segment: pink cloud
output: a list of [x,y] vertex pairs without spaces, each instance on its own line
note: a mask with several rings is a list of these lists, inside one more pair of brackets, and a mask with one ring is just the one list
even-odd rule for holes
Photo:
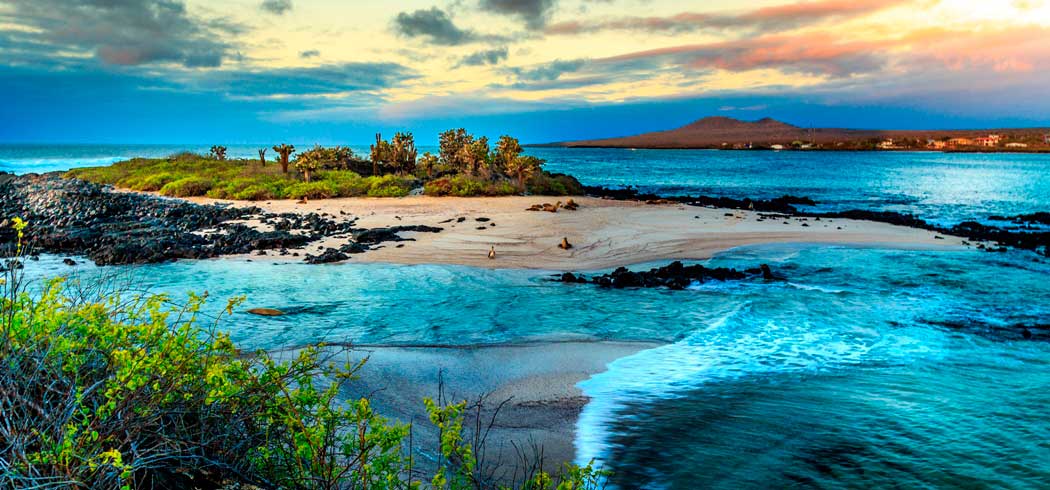
[[763,31],[773,31],[790,29],[833,18],[862,16],[902,4],[912,0],[820,0],[794,3],[762,8],[738,14],[712,14],[687,12],[665,17],[647,16],[633,16],[605,19],[567,21],[549,25],[545,33],[552,35],[570,35],[607,30],[629,30],[653,32],[680,32],[707,29],[753,29]]
[[1041,41],[1050,38],[1050,29],[1035,26],[1026,28],[1001,29],[988,31],[961,31],[942,29],[927,29],[912,32],[900,37],[857,41],[842,41],[829,32],[770,35],[747,39],[712,43],[684,45],[629,53],[597,61],[608,63],[646,60],[697,69],[714,68],[730,71],[743,71],[766,68],[826,75],[837,77],[876,72],[889,65],[906,71],[912,69],[925,70],[938,66],[950,70],[987,69],[1003,73],[1032,71],[1038,69],[1050,69],[1050,44]]

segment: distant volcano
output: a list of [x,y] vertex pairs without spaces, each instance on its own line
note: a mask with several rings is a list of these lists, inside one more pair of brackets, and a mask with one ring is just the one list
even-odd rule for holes
[[[624,137],[561,143],[562,146],[597,147],[675,148],[693,148],[716,147],[724,143],[730,144],[741,143],[788,143],[800,139],[807,139],[808,130],[770,118],[765,118],[755,121],[744,121],[724,116],[713,116],[701,119],[676,129]],[[839,136],[845,136],[840,131]]]

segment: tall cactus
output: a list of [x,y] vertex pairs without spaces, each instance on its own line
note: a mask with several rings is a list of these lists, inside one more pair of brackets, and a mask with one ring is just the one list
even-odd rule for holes
[[417,151],[412,133],[406,133],[396,132],[390,144],[392,151],[392,160],[401,174],[410,173],[414,171],[417,157]]
[[280,155],[280,160],[279,160],[283,173],[287,174],[289,170],[289,156],[296,151],[294,145],[284,144],[276,145],[272,149]]
[[376,133],[376,143],[370,146],[370,157],[373,167],[373,175],[380,175],[379,168],[381,164],[389,163],[391,150],[390,144],[382,139],[381,133]]
[[265,167],[266,161],[265,155],[267,151],[266,147],[258,150],[259,156],[259,158],[261,166]]
[[210,154],[216,159],[222,161],[226,160],[227,147],[219,145],[215,145],[210,148]]

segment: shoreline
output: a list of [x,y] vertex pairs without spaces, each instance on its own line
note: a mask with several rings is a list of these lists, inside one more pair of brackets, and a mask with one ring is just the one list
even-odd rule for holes
[[[496,473],[510,473],[519,462],[517,451],[530,452],[535,448],[542,448],[545,469],[558,472],[563,464],[575,461],[577,425],[580,412],[589,400],[576,385],[607,369],[608,363],[664,344],[655,342],[603,341],[569,341],[503,344],[449,348],[391,346],[354,346],[348,351],[349,359],[356,361],[367,358],[349,397],[369,395],[374,407],[381,413],[402,422],[414,422],[415,446],[425,449],[435,447],[436,435],[425,423],[427,417],[423,403],[423,397],[437,398],[440,391],[451,402],[484,400],[481,416],[483,431],[491,419],[493,424],[486,443],[486,459]],[[473,427],[476,412],[468,411],[467,427]]]
[[[244,202],[198,198],[185,199],[196,204],[216,204],[239,208],[258,207],[269,213],[326,214],[337,220],[355,220],[358,225],[370,228],[415,225],[442,227],[441,233],[402,232],[405,241],[387,243],[366,252],[352,255],[348,262],[463,265],[493,269],[528,269],[558,271],[600,270],[643,263],[676,260],[705,260],[716,254],[736,247],[774,243],[804,243],[920,249],[952,250],[966,247],[966,240],[919,229],[876,222],[846,219],[824,219],[751,211],[691,206],[678,203],[653,204],[586,197],[572,197],[580,208],[574,211],[562,209],[555,213],[525,210],[531,205],[557,201],[544,196],[485,197],[471,198],[412,196],[401,198],[335,198],[298,204],[294,201]],[[274,251],[228,256],[256,260],[297,261],[307,254],[315,254],[347,244],[346,237],[332,236],[283,253]],[[573,247],[567,250],[558,247],[564,237]],[[265,225],[248,221],[244,224],[265,231]],[[487,256],[491,248],[497,253],[494,260]]]

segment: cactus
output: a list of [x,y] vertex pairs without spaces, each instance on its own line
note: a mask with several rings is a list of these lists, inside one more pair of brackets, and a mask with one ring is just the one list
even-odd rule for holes
[[283,173],[287,174],[289,169],[289,156],[296,151],[294,145],[284,144],[276,145],[272,149],[280,155],[280,160],[279,160]]

